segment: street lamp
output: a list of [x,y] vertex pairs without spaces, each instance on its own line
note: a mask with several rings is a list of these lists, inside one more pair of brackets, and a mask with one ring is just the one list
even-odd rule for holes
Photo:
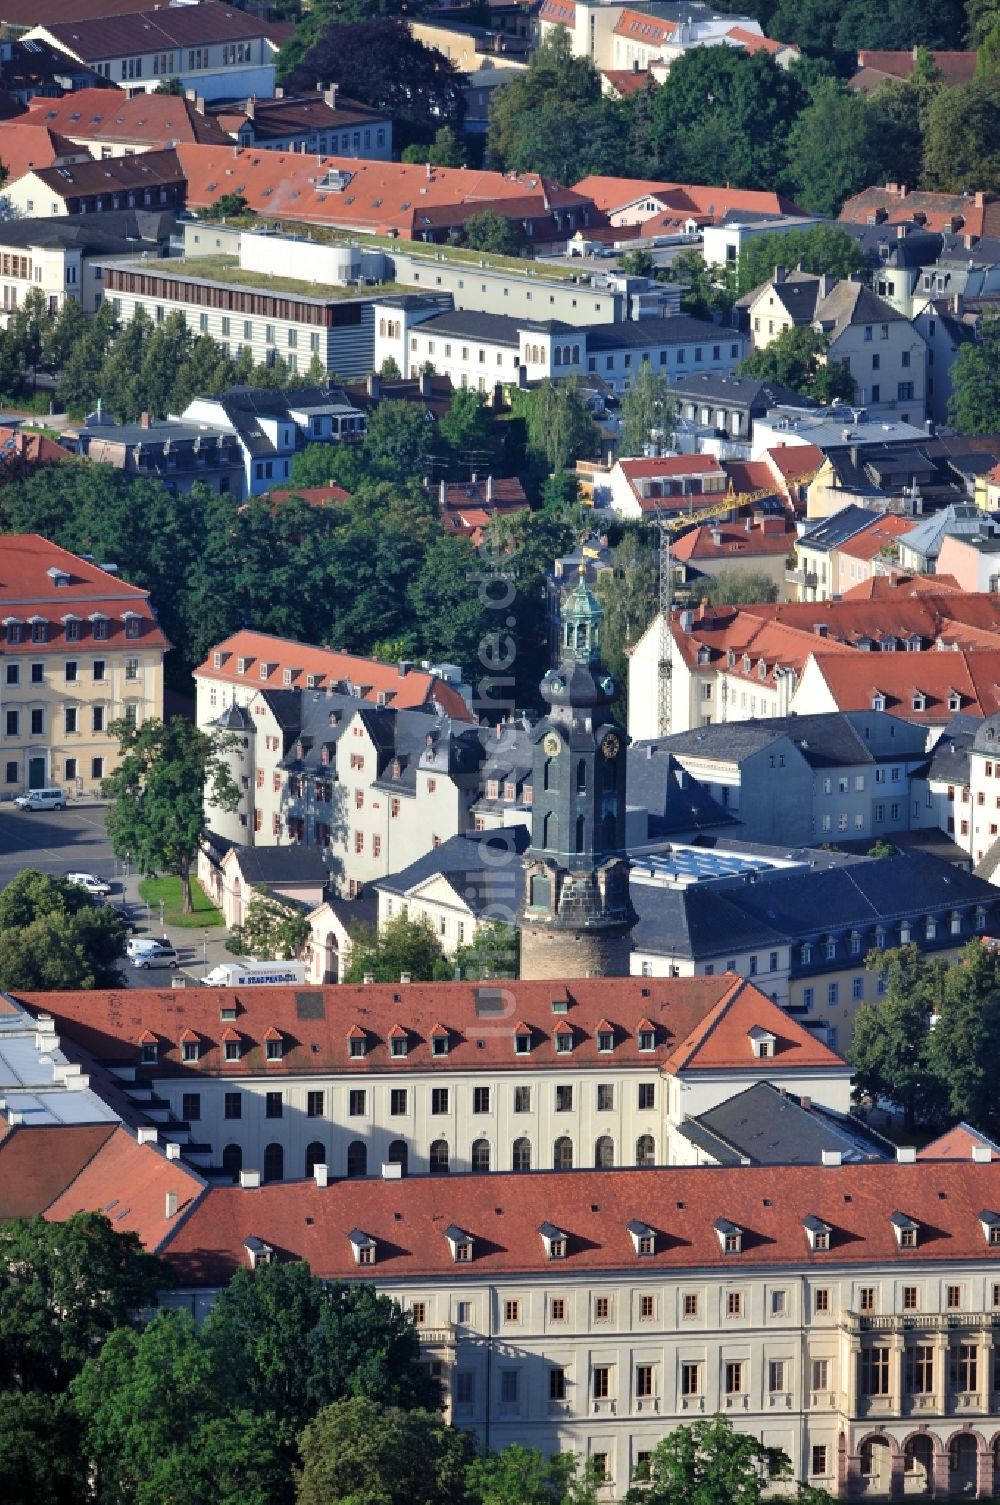
[[164,900],[161,898],[159,902],[160,918],[160,924],[161,934],[165,934],[164,925]]
[[208,934],[208,930],[203,930],[203,956],[204,964],[207,974],[208,967],[207,952]]

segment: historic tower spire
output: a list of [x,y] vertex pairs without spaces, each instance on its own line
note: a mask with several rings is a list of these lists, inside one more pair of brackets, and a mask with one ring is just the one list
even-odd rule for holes
[[627,736],[610,709],[619,687],[600,662],[602,607],[588,587],[582,568],[579,580],[564,602],[561,615],[561,663],[542,678],[541,693],[550,710],[533,731],[532,841],[525,855],[525,894],[521,920],[521,976],[525,979],[628,975],[629,935],[636,918],[629,899],[628,864],[625,852],[625,789]]

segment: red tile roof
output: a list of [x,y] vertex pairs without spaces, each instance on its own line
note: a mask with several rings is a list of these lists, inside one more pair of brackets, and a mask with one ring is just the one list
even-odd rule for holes
[[797,44],[788,44],[754,33],[741,26],[734,26],[727,31],[726,36],[738,44],[747,52],[752,55],[759,52],[765,52],[774,56],[784,51],[801,52]]
[[747,529],[737,523],[710,523],[696,527],[672,544],[672,552],[675,559],[685,563],[703,560],[770,558],[787,555],[793,548],[797,535],[794,527],[787,527],[783,519],[775,518]]
[[546,220],[554,209],[589,209],[589,199],[536,174],[518,174],[335,157],[324,157],[252,147],[241,149],[182,144],[177,148],[188,182],[187,203],[193,209],[206,208],[226,193],[241,193],[255,213],[300,222],[321,223],[416,239],[432,228],[446,228],[490,208],[510,217]]
[[68,53],[88,63],[138,54],[263,38],[268,34],[267,24],[255,16],[218,0],[206,0],[206,4],[166,6],[125,14],[112,14],[115,5],[89,19],[45,21],[45,29],[54,41]]
[[854,643],[863,638],[875,640],[891,637],[902,638],[916,635],[933,645],[942,642],[948,647],[1000,645],[1000,598],[993,594],[964,592],[957,596],[946,592],[939,600],[933,592],[916,595],[895,592],[886,598],[865,602],[854,600],[749,605],[740,609],[747,614],[780,622],[787,626],[813,632],[816,623],[826,623],[829,638]]
[[[724,1268],[730,1277],[757,1267],[820,1269],[877,1262],[897,1269],[970,1260],[1000,1263],[1000,1251],[987,1245],[978,1213],[997,1206],[1000,1181],[993,1165],[949,1163],[946,1175],[939,1163],[926,1162],[840,1165],[581,1171],[529,1176],[506,1173],[485,1176],[417,1177],[394,1181],[365,1180],[362,1198],[356,1183],[342,1180],[320,1189],[313,1181],[276,1184],[249,1192],[233,1187],[210,1188],[162,1250],[184,1283],[218,1285],[246,1263],[244,1240],[256,1235],[281,1257],[304,1258],[323,1279],[446,1281],[545,1276],[557,1281],[576,1271],[627,1270],[645,1273]],[[551,1221],[568,1234],[566,1257],[553,1267],[538,1232],[541,1222]],[[444,1229],[455,1223],[473,1236],[473,1259],[467,1264],[455,1265]],[[889,1214],[898,1208],[919,1223],[916,1249],[900,1250]],[[376,1244],[375,1266],[357,1267],[348,1235],[360,1225]],[[725,1256],[714,1225],[721,1216],[743,1230],[743,1253]],[[657,1233],[655,1253],[638,1257],[627,1225],[639,1217]],[[811,1252],[802,1222],[816,1216],[831,1227],[830,1249]]]
[[[189,1213],[206,1188],[202,1178],[178,1160],[167,1160],[162,1148],[153,1144],[139,1144],[130,1131],[119,1125],[65,1190],[47,1207],[45,1215],[48,1221],[62,1221],[81,1211],[104,1212],[117,1233],[135,1232],[147,1249],[156,1251],[185,1214]],[[167,1216],[167,1193],[176,1194],[177,1211]]]
[[[957,711],[972,715],[991,716],[1000,711],[1000,649],[965,651],[941,653],[857,653],[849,656],[820,654],[816,661],[838,710],[871,710],[873,697],[883,695],[886,710],[912,721],[936,724],[946,721]],[[913,710],[913,699],[918,693],[926,697],[923,710]],[[959,704],[954,709],[947,704],[952,694],[959,696]]]
[[575,26],[575,0],[543,0],[539,13],[539,21],[544,22]]
[[269,495],[274,502],[279,503],[287,502],[291,497],[305,501],[314,506],[345,503],[351,501],[351,494],[343,488],[332,482],[325,486],[279,489],[271,491]]
[[660,85],[649,70],[627,70],[601,70],[603,78],[608,82],[619,97],[629,97],[648,89],[656,89]]
[[963,1122],[954,1126],[918,1151],[918,1160],[952,1160],[969,1161],[972,1157],[973,1147],[986,1148],[990,1153],[990,1160],[1000,1160],[1000,1147],[978,1130]]
[[896,540],[911,531],[916,525],[914,520],[891,514],[886,514],[838,547],[837,553],[858,560],[869,561],[876,557],[883,549],[892,548]]
[[[18,622],[22,625],[21,644],[14,643],[7,632],[4,652],[35,656],[45,652],[66,652],[66,619],[77,621],[81,645],[92,642],[92,619],[97,615],[106,618],[108,648],[121,648],[127,641],[141,647],[169,647],[148,600],[148,593],[34,534],[14,534],[5,536],[0,547],[0,623]],[[46,643],[31,642],[31,618],[41,618],[49,625]],[[126,639],[125,615],[138,618],[141,624],[139,637]],[[64,585],[57,585],[47,571],[58,571],[67,577]]]
[[[132,14],[148,7],[148,0],[58,0],[58,20],[68,22],[76,22],[97,17]],[[3,20],[6,27],[25,31],[40,24],[50,25],[40,17],[37,0],[4,0]]]
[[659,180],[630,179],[591,174],[574,185],[574,191],[591,199],[600,211],[610,214],[616,213],[644,197],[658,198],[664,202],[664,213],[683,218],[702,216],[713,222],[721,221],[729,211],[768,213],[802,213],[792,201],[780,193],[760,190],[736,190],[717,186],[681,184]]
[[842,593],[841,601],[897,599],[902,596],[965,594],[956,578],[948,574],[910,575],[902,573],[895,573],[890,576],[874,576]]
[[185,187],[185,176],[175,149],[157,150],[128,157],[112,158],[96,161],[90,158],[60,167],[47,167],[36,171],[39,181],[59,199],[72,200],[85,196],[110,194],[116,191],[143,191],[164,186],[181,190]]
[[904,185],[888,184],[883,187],[871,187],[847,200],[838,215],[841,221],[856,224],[887,223],[892,224],[914,220],[929,231],[959,232],[978,237],[1000,235],[1000,200],[971,184],[969,194],[949,194],[909,189]]
[[766,452],[763,463],[790,483],[795,484],[803,477],[818,470],[824,462],[824,454],[816,445],[810,444],[776,446]]
[[[360,686],[363,698],[372,698],[384,692],[387,704],[397,709],[411,709],[437,703],[452,719],[470,720],[470,712],[456,689],[418,667],[402,673],[399,665],[305,644],[245,629],[217,645],[194,672],[195,677],[265,688],[284,687],[284,669],[293,670],[292,688],[306,688],[306,675],[313,676],[314,688],[322,689],[344,683]],[[240,659],[246,661],[247,673],[239,674]],[[260,677],[261,664],[269,666],[267,676]],[[221,656],[221,663],[216,667],[216,656]]]
[[29,1218],[40,1214],[60,1195],[114,1132],[116,1126],[112,1123],[76,1125],[64,1124],[33,1127],[18,1124],[7,1129],[7,1119],[0,1119],[0,1157],[0,1221],[16,1218]]
[[769,495],[776,496],[782,494],[768,466],[762,461],[750,462],[734,460],[724,460],[721,465],[727,477],[731,491],[738,494],[767,491]]
[[0,160],[5,168],[8,182],[12,183],[29,172],[77,161],[91,161],[86,149],[38,121],[22,116],[14,120],[0,123]]
[[668,1057],[664,1068],[671,1073],[730,1070],[735,1067],[752,1068],[756,1061],[750,1045],[749,1031],[763,1029],[775,1036],[774,1057],[768,1059],[766,1071],[780,1074],[783,1070],[828,1069],[839,1072],[844,1069],[843,1059],[770,1001],[755,987],[750,985],[734,990],[703,1018],[687,1038]]
[[647,12],[642,12],[624,9],[619,17],[614,29],[616,35],[623,36],[649,46],[668,44],[672,43],[677,30],[677,23],[661,19]]
[[[861,50],[858,54],[858,67],[887,78],[906,79],[912,76],[916,63],[916,48],[908,51],[885,51]],[[973,51],[935,51],[931,53],[938,76],[942,82],[950,84],[970,83],[974,80],[976,71],[977,53]]]
[[0,454],[12,456],[27,466],[58,463],[74,460],[75,454],[44,434],[0,427]]
[[214,121],[198,111],[193,102],[181,97],[142,92],[130,97],[120,91],[93,88],[81,90],[58,99],[36,97],[29,105],[32,120],[72,139],[109,143],[136,143],[154,147],[165,147],[177,141],[201,142],[220,145],[231,144],[226,132]]
[[[845,1066],[837,1057],[748,982],[726,975],[710,978],[573,980],[566,983],[524,982],[499,984],[510,1025],[496,1015],[498,986],[466,983],[342,986],[325,988],[187,989],[139,989],[18,995],[31,1010],[53,1015],[67,1053],[75,1043],[102,1061],[136,1062],[144,1030],[159,1044],[158,1065],[139,1069],[155,1076],[176,1072],[188,1076],[288,1076],[329,1070],[361,1075],[384,1071],[533,1069],[604,1061],[595,1041],[598,1021],[609,1018],[617,1029],[616,1062],[659,1067],[707,1019],[713,1019],[712,1065],[741,1070],[753,1065],[745,1031],[756,1022],[789,1041],[788,1064]],[[564,1021],[573,1027],[578,1044],[570,1058],[555,1051],[555,1026]],[[644,1016],[654,1023],[658,1037],[653,1052],[638,1051],[638,1020]],[[451,1049],[446,1057],[433,1056],[428,1040],[436,1024],[451,1032]],[[243,1044],[240,1061],[226,1062],[221,1046],[226,1028],[235,1028]],[[193,1030],[201,1046],[197,1063],[182,1061],[183,1032]],[[516,1056],[511,1039],[519,1024],[533,1037],[531,1054]],[[266,1060],[268,1029],[279,1033],[284,1045],[281,1060]],[[410,1042],[406,1058],[393,1057],[386,1042],[402,1030]],[[364,1057],[351,1057],[348,1043],[361,1029],[368,1044]],[[569,1014],[553,1016],[553,1000],[565,1000]],[[222,1009],[237,1008],[236,1021],[222,1020]]]
[[228,106],[213,117],[217,125],[232,138],[252,118],[253,137],[256,144],[297,134],[311,134],[329,129],[337,130],[354,125],[370,125],[388,120],[386,113],[339,94],[332,106],[321,91],[309,94],[248,100],[241,109]]

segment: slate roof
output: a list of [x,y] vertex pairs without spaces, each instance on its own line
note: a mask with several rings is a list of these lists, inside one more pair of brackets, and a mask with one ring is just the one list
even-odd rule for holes
[[216,0],[208,0],[202,4],[160,8],[137,13],[110,15],[106,12],[90,19],[49,21],[41,23],[59,46],[89,62],[136,54],[261,38],[267,35],[267,25],[257,17]]
[[675,754],[707,758],[715,762],[738,762],[786,737],[791,740],[811,767],[822,768],[890,761],[897,763],[908,755],[902,747],[880,760],[873,752],[858,723],[859,717],[848,713],[833,712],[716,723],[674,734],[662,740],[662,745]]
[[420,885],[440,875],[447,881],[476,917],[501,918],[508,923],[523,901],[523,867],[520,859],[530,842],[530,831],[526,825],[517,824],[499,829],[453,836],[406,868],[376,881],[374,887],[384,892],[405,896]]
[[805,546],[820,552],[828,553],[840,548],[843,544],[868,527],[880,521],[881,514],[850,503],[831,516],[823,519],[812,525],[807,525],[799,540]]
[[684,1118],[677,1131],[718,1160],[720,1165],[753,1164],[762,1165],[821,1164],[823,1151],[840,1151],[844,1163],[894,1159],[894,1146],[865,1128],[858,1120],[806,1103],[794,1094],[783,1092],[769,1082],[758,1082],[695,1118]]
[[769,407],[782,403],[803,406],[818,406],[814,399],[804,397],[779,383],[752,378],[726,375],[722,373],[699,373],[671,380],[671,394],[683,399],[723,404],[733,404],[751,410],[766,412]]
[[700,341],[707,343],[737,342],[743,338],[736,332],[712,323],[685,315],[673,315],[668,317],[627,320],[613,325],[595,325],[584,328],[588,350],[593,352],[628,347],[639,348]]
[[303,844],[294,844],[285,847],[272,846],[238,847],[233,849],[233,857],[238,863],[244,882],[251,885],[280,885],[284,883],[326,883],[329,873],[319,848]]
[[662,740],[656,741],[638,741],[630,744],[627,754],[627,794],[629,804],[647,810],[650,839],[735,824],[735,818],[708,793],[697,779],[683,769]]
[[937,559],[944,536],[977,537],[996,532],[998,528],[992,518],[972,503],[952,503],[916,521],[906,538],[906,548],[928,560]]

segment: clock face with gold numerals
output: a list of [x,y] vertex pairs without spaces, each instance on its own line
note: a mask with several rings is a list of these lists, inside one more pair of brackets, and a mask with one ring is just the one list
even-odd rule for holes
[[620,742],[617,736],[610,732],[603,740],[600,745],[601,751],[606,758],[611,759],[616,757],[620,748]]
[[544,739],[543,746],[545,753],[549,756],[554,756],[559,753],[561,746],[560,738],[555,733],[551,732]]

